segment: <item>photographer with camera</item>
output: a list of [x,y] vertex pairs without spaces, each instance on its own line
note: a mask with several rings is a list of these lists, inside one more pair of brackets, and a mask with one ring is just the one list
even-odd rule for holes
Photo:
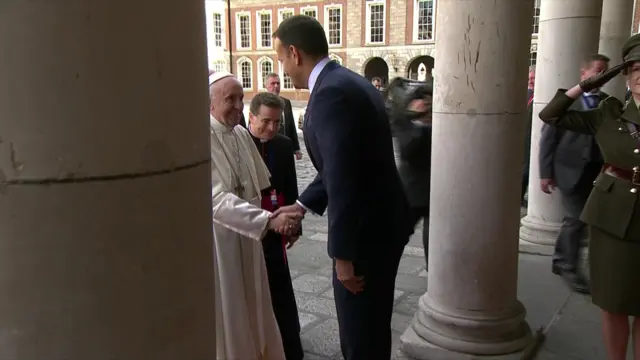
[[423,242],[426,263],[428,264],[430,184],[431,162],[431,148],[432,130],[431,126],[432,114],[432,85],[428,83],[401,78],[395,78],[389,85],[384,95],[386,101],[393,134],[399,155],[398,169],[411,209],[411,215],[414,226],[423,218]]

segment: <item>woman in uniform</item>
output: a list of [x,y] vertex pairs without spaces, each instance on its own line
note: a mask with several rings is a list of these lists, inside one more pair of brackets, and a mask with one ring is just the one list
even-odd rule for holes
[[[609,360],[625,360],[631,332],[635,359],[640,360],[640,139],[639,132],[640,126],[640,35],[634,35],[624,45],[622,51],[624,63],[580,83],[567,91],[559,90],[553,99],[539,114],[541,120],[556,127],[594,135],[604,157],[605,163],[580,217],[590,228],[589,264],[590,268],[592,300],[603,312],[603,334]],[[626,105],[612,97],[604,99],[596,109],[585,111],[568,110],[572,103],[584,93],[600,87],[622,72],[626,76],[632,95]]]

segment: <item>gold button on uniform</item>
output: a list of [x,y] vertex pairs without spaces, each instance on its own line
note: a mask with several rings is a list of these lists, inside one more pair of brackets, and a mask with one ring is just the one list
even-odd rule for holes
[[623,132],[624,130],[624,128],[623,127],[619,127],[618,130],[619,132]]
[[640,149],[634,149],[634,154],[640,154]]
[[631,190],[630,188],[630,192],[634,194],[637,193],[637,189],[636,188],[632,188]]

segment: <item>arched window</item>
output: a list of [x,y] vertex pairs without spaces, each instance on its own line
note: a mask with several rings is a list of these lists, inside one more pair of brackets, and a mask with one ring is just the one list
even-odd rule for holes
[[265,89],[266,83],[266,79],[267,75],[274,72],[273,64],[273,60],[266,56],[259,59],[257,65],[258,63],[258,89]]
[[237,67],[239,74],[239,79],[244,89],[253,89],[253,81],[252,83],[253,76],[252,61],[248,58],[244,57],[239,59],[237,63]]
[[342,59],[338,56],[334,54],[330,54],[329,57],[332,60],[336,62],[341,65],[342,65]]

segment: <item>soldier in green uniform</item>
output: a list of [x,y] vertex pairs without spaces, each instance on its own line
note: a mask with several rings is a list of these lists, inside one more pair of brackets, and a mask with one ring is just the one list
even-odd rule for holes
[[[635,359],[640,360],[640,133],[640,46],[640,35],[634,35],[624,45],[622,51],[624,63],[582,82],[567,91],[560,90],[539,115],[541,120],[551,125],[568,130],[594,135],[603,155],[605,163],[600,174],[595,181],[592,191],[582,213],[581,219],[590,227],[590,245],[589,250],[592,299],[594,304],[601,308],[603,313],[603,333],[609,360],[625,360],[629,336],[631,331]],[[626,104],[613,97],[605,98],[596,109],[586,111],[568,110],[572,103],[583,93],[602,86],[621,72],[626,76],[633,95]],[[630,329],[628,317],[634,317]]]

